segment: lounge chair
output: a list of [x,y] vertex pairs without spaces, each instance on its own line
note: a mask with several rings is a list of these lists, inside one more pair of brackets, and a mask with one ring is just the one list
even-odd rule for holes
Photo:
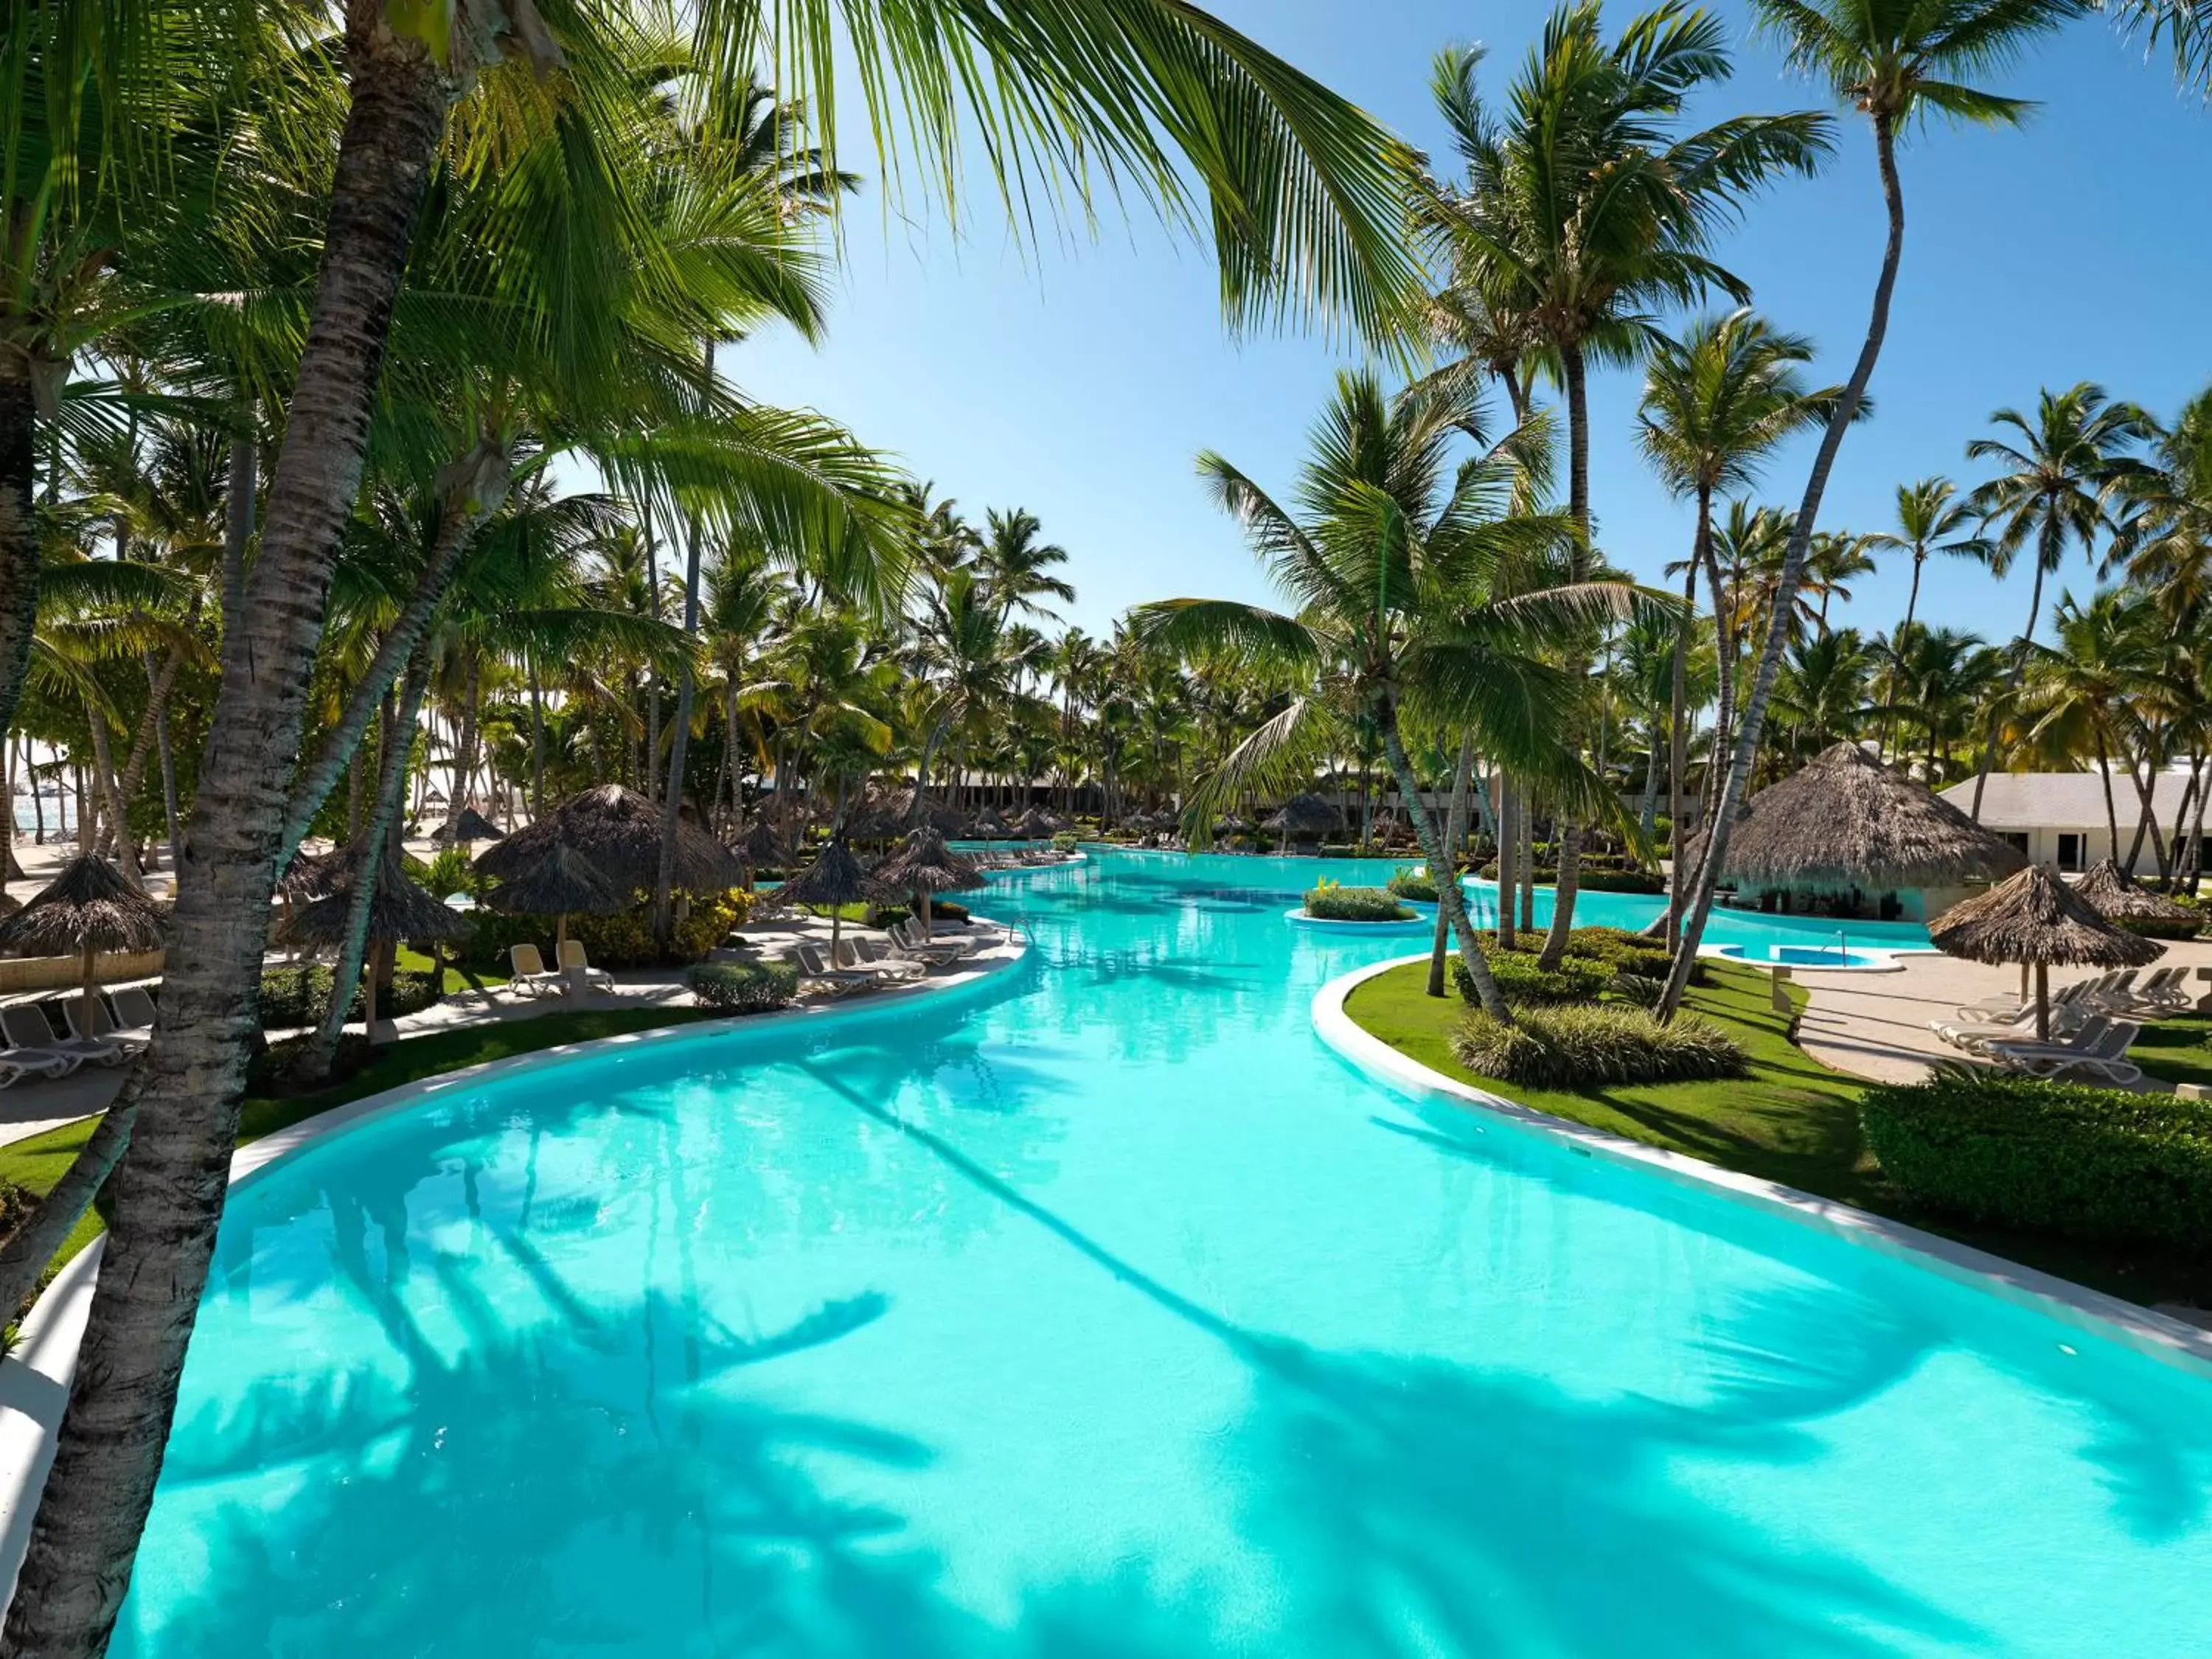
[[2086,1025],[2076,1040],[2069,1042],[2007,1042],[1990,1045],[1989,1054],[2001,1065],[2038,1079],[2055,1079],[2074,1073],[2084,1073],[2118,1086],[2131,1086],[2143,1077],[2140,1067],[2125,1059],[2125,1054],[2142,1028],[2135,1022],[2103,1019],[2100,1016]]
[[569,939],[562,943],[558,949],[560,966],[564,974],[576,975],[586,988],[594,985],[611,993],[616,989],[616,982],[609,971],[590,966],[585,945],[579,939]]
[[157,1006],[151,994],[143,986],[129,986],[118,988],[108,994],[118,1029],[117,1035],[125,1036],[143,1033],[149,1036],[157,1018]]
[[2122,995],[2106,998],[2106,1005],[2121,1012],[2190,1012],[2194,1005],[2184,988],[2189,971],[2185,966],[2155,969],[2141,983]]
[[511,986],[520,994],[533,996],[542,994],[549,989],[557,992],[565,988],[567,981],[562,975],[547,969],[541,953],[535,943],[518,943],[510,947]]
[[876,986],[883,982],[880,975],[875,972],[838,969],[825,963],[817,945],[803,942],[793,946],[789,959],[799,968],[803,983],[810,984],[835,995],[843,995],[854,990]]
[[[1978,1052],[1989,1042],[2014,1037],[2035,1038],[2037,1022],[2035,1005],[2029,1003],[2020,1006],[2005,1018],[1980,1022],[1930,1021],[1929,1027],[1948,1045]],[[2065,988],[2049,1000],[2051,1030],[2067,1034],[2079,1028],[2093,1012],[2087,1000],[2090,981]]]
[[894,954],[932,967],[958,961],[969,953],[968,945],[957,940],[932,941],[923,939],[918,920],[908,918],[889,930],[890,949]]
[[0,1087],[9,1086],[24,1077],[52,1078],[65,1077],[75,1072],[82,1062],[77,1057],[67,1054],[28,1050],[14,1047],[0,1048],[0,1071],[4,1071],[4,1077],[0,1077]]
[[70,1069],[88,1061],[107,1066],[119,1064],[126,1056],[123,1045],[111,1039],[62,1038],[55,1033],[42,1008],[35,1003],[20,1003],[0,1009],[0,1029],[9,1040],[10,1058],[43,1054],[60,1055],[74,1060]]
[[[2024,1010],[2032,1011],[2034,1003],[2016,997],[2006,996],[1957,1007],[1958,1022],[2002,1024],[2015,1019]],[[2062,988],[2053,997],[2053,1004],[2086,995],[2105,996],[2126,987],[2136,978],[2136,970],[2121,970]]]
[[915,959],[891,955],[878,948],[874,940],[860,935],[842,940],[842,953],[836,966],[875,969],[885,978],[910,980],[927,975],[930,964]]
[[64,999],[61,1005],[71,1040],[84,1042],[112,1041],[121,1045],[128,1054],[142,1052],[150,1040],[150,1021],[147,1029],[139,1031],[119,1027],[104,1000],[95,994],[91,1004],[90,1029],[86,1029],[85,1002],[81,994]]

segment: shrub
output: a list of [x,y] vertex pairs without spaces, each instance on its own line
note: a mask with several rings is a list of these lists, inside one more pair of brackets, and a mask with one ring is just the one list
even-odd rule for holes
[[[260,1017],[264,1028],[290,1028],[319,1024],[327,1013],[335,981],[334,969],[325,963],[313,963],[264,969],[261,981]],[[428,972],[400,969],[394,974],[391,985],[380,990],[378,1006],[379,1018],[392,1018],[422,1011],[437,1002]],[[365,1017],[364,988],[357,984],[348,1018],[357,1021]]]
[[1350,843],[1324,843],[1318,848],[1320,856],[1333,858],[1349,858],[1357,856],[1357,849]]
[[1471,1009],[1452,1042],[1454,1052],[1466,1066],[1480,1075],[1533,1087],[1554,1089],[1736,1077],[1744,1074],[1748,1062],[1740,1045],[1719,1027],[1692,1015],[1663,1025],[1645,1010],[1615,1006],[1588,1006],[1526,1009],[1510,1027]]
[[1644,936],[1619,928],[1593,927],[1572,929],[1566,947],[1566,955],[1603,963],[1617,975],[1626,977],[1665,979],[1672,961],[1663,945]]
[[1051,844],[1055,850],[1064,853],[1072,853],[1077,849],[1079,843],[1079,836],[1073,831],[1064,831],[1054,834],[1051,839]]
[[[1484,957],[1503,997],[1513,1006],[1544,1006],[1595,1001],[1610,987],[1614,975],[1609,967],[1570,955],[1563,959],[1557,972],[1540,969],[1537,951],[1498,951],[1493,944],[1484,948]],[[1454,958],[1453,979],[1463,999],[1472,1006],[1479,1001],[1474,981],[1464,963]]]
[[686,985],[696,1000],[705,1006],[739,1015],[769,1011],[787,1006],[797,994],[799,975],[796,968],[787,963],[732,963],[708,962],[692,965],[686,972]]
[[1322,886],[1306,892],[1304,902],[1305,914],[1319,920],[1366,922],[1404,921],[1414,919],[1416,914],[1400,902],[1396,897],[1380,888]]
[[960,902],[939,896],[933,899],[931,904],[932,922],[940,921],[951,924],[965,924],[971,919],[969,910]]
[[1386,891],[1401,899],[1432,903],[1438,901],[1437,882],[1425,870],[1406,866],[1395,872],[1386,884]]
[[2203,1255],[2212,1244],[2212,1104],[2166,1095],[2051,1083],[1951,1066],[1921,1084],[1876,1085],[1863,1097],[1860,1114],[1869,1144],[1892,1181],[1929,1204],[1973,1218],[2038,1229],[2084,1240],[2170,1243]]
[[1583,872],[1579,878],[1579,887],[1589,891],[1646,895],[1657,895],[1665,893],[1666,884],[1662,878],[1641,870],[1598,870]]
[[2202,918],[2192,916],[2186,919],[2177,918],[2169,920],[2148,917],[2121,917],[2113,919],[2118,926],[2126,931],[2148,939],[2166,940],[2187,940],[2195,939],[2203,926]]
[[[568,919],[569,935],[583,943],[593,966],[623,967],[651,965],[659,961],[653,936],[650,897],[641,896],[628,910],[611,915],[571,915]],[[678,962],[700,961],[753,911],[757,896],[732,889],[727,892],[691,896],[688,912],[674,930],[672,955]],[[510,945],[526,941],[541,945],[550,960],[555,928],[553,917],[510,915],[483,910],[474,913],[476,928],[460,959],[466,965],[505,972]]]

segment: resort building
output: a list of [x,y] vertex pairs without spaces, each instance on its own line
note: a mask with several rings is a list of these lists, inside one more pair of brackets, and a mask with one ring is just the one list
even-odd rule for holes
[[[2033,862],[2051,864],[2064,874],[2081,874],[2108,857],[2132,876],[2156,873],[2156,854],[2150,833],[2137,834],[2142,800],[2133,782],[2123,774],[2113,775],[2109,802],[2104,773],[2093,769],[2075,773],[1993,773],[1986,781],[1979,817],[1981,826],[2002,836]],[[2185,772],[2170,771],[2157,775],[2151,792],[2160,835],[2170,842],[2185,809],[2192,821],[2197,817]],[[1976,784],[1970,779],[1940,793],[1962,812],[1972,811]],[[2205,867],[2209,846],[2200,849],[2199,868]],[[2117,818],[2117,846],[2112,826]]]

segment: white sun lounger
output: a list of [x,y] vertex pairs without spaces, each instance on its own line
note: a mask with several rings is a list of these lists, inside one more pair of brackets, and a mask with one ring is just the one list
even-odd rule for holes
[[594,985],[611,993],[617,989],[616,982],[609,971],[590,966],[585,945],[581,940],[571,939],[560,945],[558,951],[560,967],[564,975],[577,975],[586,987]]
[[2142,1078],[2141,1068],[2124,1057],[2142,1028],[2136,1022],[2104,1020],[2100,1017],[2084,1027],[2078,1042],[2058,1043],[2011,1042],[1990,1045],[1990,1054],[2001,1065],[2039,1079],[2053,1079],[2081,1072],[2120,1086],[2130,1086]]
[[790,958],[800,970],[802,980],[836,996],[881,983],[881,976],[872,971],[856,971],[832,968],[824,962],[817,945],[802,942],[793,946]]
[[105,1000],[95,994],[91,1005],[90,1030],[84,1029],[85,1013],[82,994],[64,999],[62,1006],[64,1020],[72,1039],[78,1041],[111,1040],[121,1045],[128,1054],[137,1054],[146,1047],[151,1036],[150,1021],[143,1030],[129,1030],[120,1027],[111,1013]]
[[926,975],[930,964],[913,958],[893,955],[879,949],[873,939],[860,935],[842,941],[847,958],[839,962],[838,966],[874,969],[886,978],[912,980]]
[[45,1054],[60,1055],[74,1061],[70,1068],[88,1061],[112,1066],[126,1058],[123,1045],[110,1039],[61,1038],[55,1033],[42,1008],[34,1003],[19,1003],[0,1009],[0,1029],[9,1040],[10,1057]]
[[538,947],[533,943],[518,943],[510,947],[510,983],[519,994],[537,996],[550,989],[557,992],[565,987],[566,981],[562,975],[547,969]]

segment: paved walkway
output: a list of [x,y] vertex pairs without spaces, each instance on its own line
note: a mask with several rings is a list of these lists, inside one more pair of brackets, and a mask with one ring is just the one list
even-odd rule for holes
[[[1931,1019],[1954,1019],[1960,1006],[2021,994],[2021,974],[2017,968],[1986,966],[1940,955],[1907,956],[1898,973],[1851,973],[1798,969],[1792,975],[1809,995],[1799,1027],[1799,1042],[1809,1054],[1838,1070],[1881,1081],[1912,1082],[1929,1076],[1936,1060],[1959,1058],[1929,1028]],[[2212,941],[2171,943],[2158,966],[2212,967]],[[2094,976],[2094,969],[2056,971],[2050,981],[2053,990],[2077,978]],[[2212,988],[2192,976],[2188,989],[2202,996]]]

